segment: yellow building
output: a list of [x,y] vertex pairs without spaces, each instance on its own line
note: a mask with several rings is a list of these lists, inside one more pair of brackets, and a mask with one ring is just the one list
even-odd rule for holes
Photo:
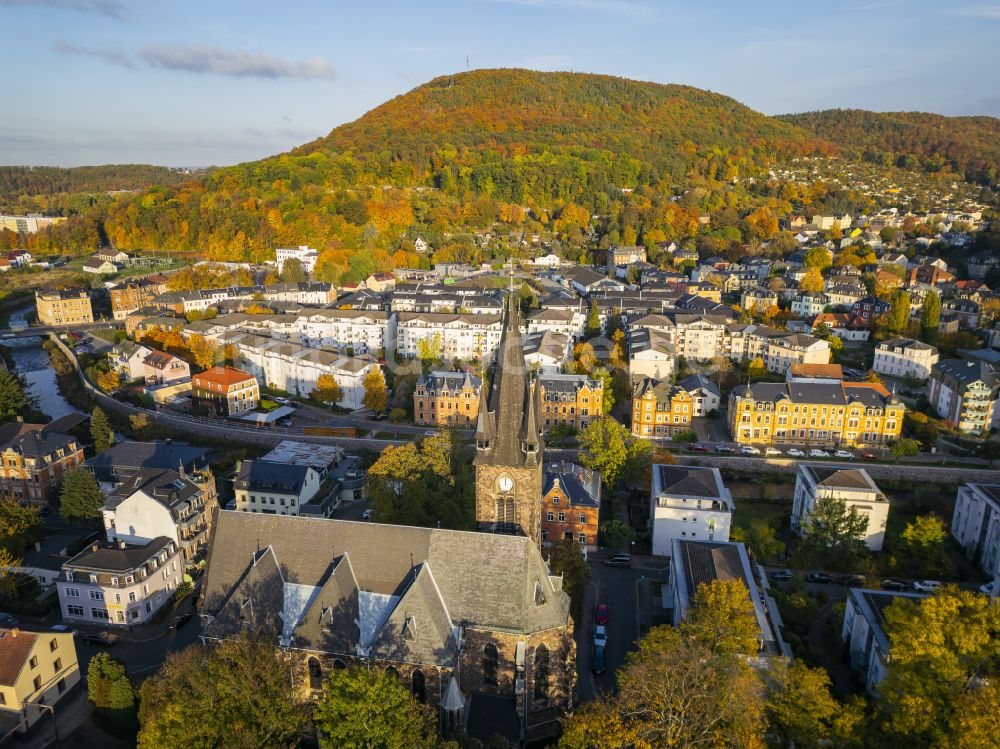
[[0,630],[0,732],[0,736],[12,731],[25,732],[43,716],[80,680],[78,661],[72,632],[28,632],[13,628]]
[[881,447],[900,436],[905,406],[881,384],[862,382],[786,382],[782,383],[759,383],[737,387],[731,393],[729,403],[729,424],[734,440],[741,444],[780,444],[804,446],[865,447]]
[[37,317],[40,324],[48,326],[70,325],[91,323],[94,321],[90,296],[87,290],[79,289],[68,289],[70,290],[35,291]]
[[681,431],[691,428],[691,422],[695,407],[695,401],[691,394],[666,380],[660,381],[650,378],[644,378],[634,387],[632,402],[632,435],[647,439],[668,438]]
[[543,429],[546,433],[551,427],[562,424],[566,424],[579,431],[585,428],[594,419],[602,415],[604,395],[603,381],[589,378],[585,375],[565,374],[548,374],[538,376],[539,392],[543,423]]
[[473,428],[479,413],[481,380],[470,373],[442,371],[435,371],[426,377],[421,375],[416,385],[413,396],[414,420],[415,425]]

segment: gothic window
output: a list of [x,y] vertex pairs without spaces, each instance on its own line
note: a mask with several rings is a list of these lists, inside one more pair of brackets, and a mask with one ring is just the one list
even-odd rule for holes
[[426,694],[425,677],[423,673],[420,669],[415,669],[412,674],[411,678],[412,690],[415,699],[421,703],[425,703],[426,699]]
[[312,657],[308,659],[309,685],[311,690],[318,690],[322,689],[322,669],[319,661],[316,658]]
[[496,646],[491,643],[484,646],[483,657],[483,680],[486,685],[496,686],[498,683],[497,679],[498,669],[498,652]]
[[386,673],[398,679],[399,678],[399,674],[396,668],[392,666],[386,668]]
[[537,701],[543,701],[547,699],[548,695],[549,666],[549,651],[543,643],[536,648],[534,658],[534,699]]
[[333,666],[335,670],[341,670],[346,668],[346,664],[340,659],[335,659]]
[[512,532],[516,527],[516,518],[515,501],[512,496],[503,495],[496,498],[496,521],[497,531],[502,532]]

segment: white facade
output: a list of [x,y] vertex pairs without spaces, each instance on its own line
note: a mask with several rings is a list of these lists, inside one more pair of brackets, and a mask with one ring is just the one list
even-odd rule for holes
[[896,598],[922,599],[927,596],[912,593],[851,589],[847,598],[841,634],[842,641],[848,646],[851,670],[861,675],[868,693],[874,695],[880,682],[885,678],[889,656],[889,640],[882,626],[882,609]]
[[469,360],[491,358],[499,346],[502,329],[502,318],[498,315],[481,315],[418,313],[399,313],[397,321],[397,353],[405,357],[416,357],[419,353],[419,345],[421,340],[436,341],[442,357]]
[[382,311],[322,309],[298,315],[294,323],[294,328],[303,343],[310,346],[331,348],[341,352],[352,351],[354,355],[373,354],[390,350],[395,343],[396,335],[396,315]]
[[316,262],[318,258],[318,251],[305,246],[300,246],[296,248],[280,248],[276,249],[276,262],[279,273],[283,270],[284,263],[291,259],[296,259],[300,261],[305,271],[311,273],[314,271]]
[[141,345],[126,342],[115,347],[108,355],[108,362],[111,369],[118,372],[120,377],[125,381],[130,382],[136,380],[145,379],[146,371],[144,360],[153,351]]
[[970,557],[985,574],[995,578],[1000,575],[1000,484],[987,485],[983,484],[963,484],[958,490],[950,531],[952,535]]
[[650,504],[653,555],[670,556],[673,540],[716,541],[728,541],[730,532],[734,504],[731,494],[724,485],[718,468],[681,466],[655,464],[652,468],[652,484]]
[[811,317],[824,311],[826,307],[830,302],[829,298],[824,294],[800,294],[795,297],[791,304],[791,310],[794,315],[801,318]]
[[[301,477],[301,481],[289,480],[287,486],[281,486],[274,482],[258,482],[256,486],[242,487],[240,477],[237,478],[235,489],[235,510],[256,513],[299,516],[302,507],[317,496],[322,482],[318,472],[309,466],[290,466],[287,475]],[[267,461],[253,461],[253,463],[263,464]]]
[[816,503],[822,499],[833,499],[844,500],[848,508],[853,508],[868,521],[864,540],[870,551],[880,551],[883,546],[890,503],[864,469],[840,469],[833,467],[799,464],[797,473],[791,520],[791,529],[800,535]]
[[567,335],[572,340],[578,338],[583,334],[586,318],[586,312],[581,309],[542,309],[532,314],[527,321],[529,335],[538,332],[550,331]]
[[825,340],[802,334],[795,334],[785,337],[769,339],[764,352],[764,362],[768,371],[783,375],[791,364],[826,364],[830,362],[831,351],[829,343]]
[[936,347],[908,338],[897,338],[879,343],[876,347],[874,356],[873,371],[897,378],[908,377],[919,379],[925,379],[929,377],[933,366],[939,361],[940,356]]

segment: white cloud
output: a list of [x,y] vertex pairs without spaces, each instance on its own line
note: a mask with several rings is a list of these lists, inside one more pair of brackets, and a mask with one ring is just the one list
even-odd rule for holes
[[121,51],[106,48],[82,46],[64,42],[59,42],[52,46],[55,51],[61,54],[85,56],[97,58],[114,65],[131,69],[135,69],[136,65],[127,54]]
[[39,7],[70,10],[82,12],[92,12],[116,18],[124,18],[126,14],[126,4],[118,0],[0,0],[0,6],[13,7]]
[[311,58],[300,61],[285,60],[264,53],[241,50],[229,50],[210,45],[194,45],[178,46],[150,45],[141,49],[139,54],[147,64],[153,67],[197,73],[204,73],[240,77],[281,78],[333,78],[336,72],[329,62],[319,58]]

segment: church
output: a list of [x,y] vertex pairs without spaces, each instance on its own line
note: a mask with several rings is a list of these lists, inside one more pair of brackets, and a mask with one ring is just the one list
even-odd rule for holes
[[484,740],[499,732],[515,744],[556,734],[575,690],[576,656],[569,597],[539,551],[543,448],[538,419],[537,391],[529,381],[523,357],[516,299],[509,295],[503,337],[488,399],[484,392],[476,433],[476,510],[479,532],[472,532],[228,511],[219,512],[210,543],[201,608],[204,641],[223,640],[250,629],[272,640],[289,661],[295,685],[304,701],[317,700],[329,670],[356,664],[393,671],[420,702],[438,707],[443,732],[463,731]]

